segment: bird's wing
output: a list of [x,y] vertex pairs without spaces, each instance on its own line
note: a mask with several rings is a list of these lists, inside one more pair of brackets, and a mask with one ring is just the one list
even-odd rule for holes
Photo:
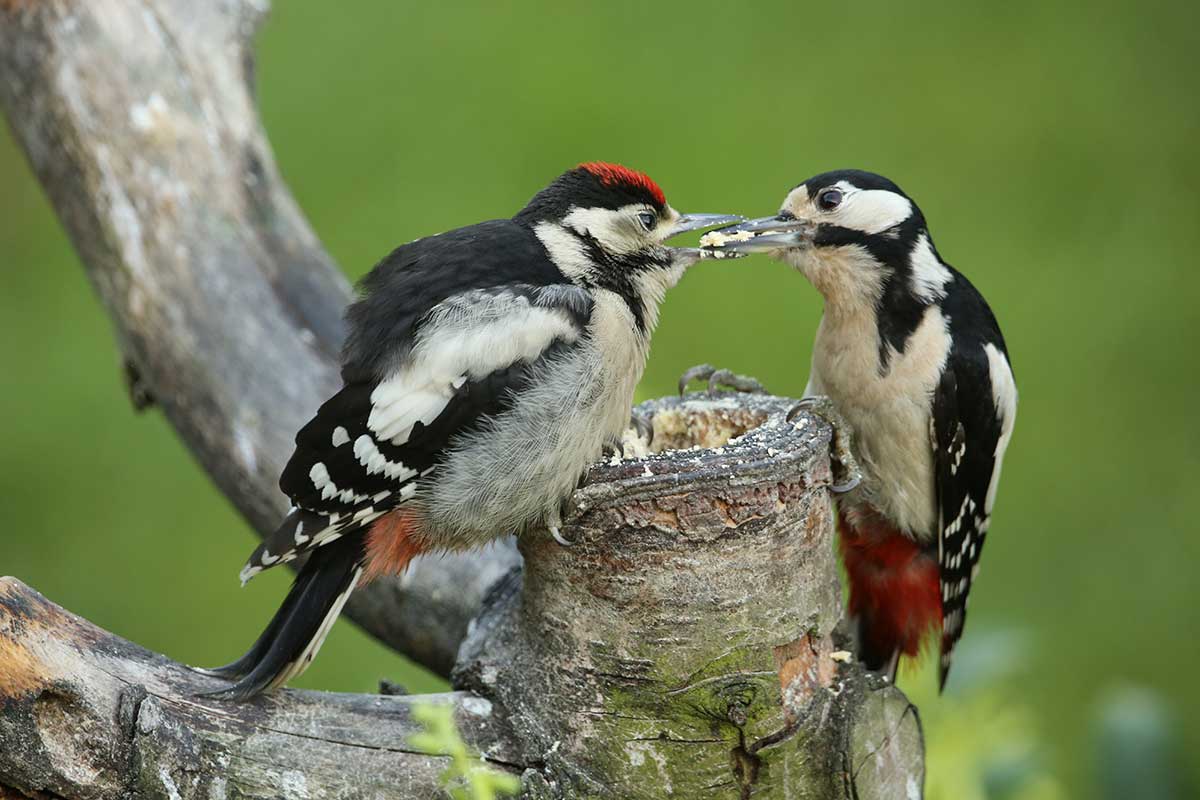
[[514,284],[545,287],[564,284],[565,278],[548,256],[543,245],[531,230],[510,220],[493,220],[413,241],[395,249],[370,271],[361,283],[362,295],[347,311],[348,335],[343,354],[343,379],[348,383],[373,380],[392,372],[398,360],[406,358],[416,342],[417,331],[431,310],[457,296],[488,287],[498,290]]
[[432,308],[417,323],[412,347],[399,365],[381,380],[346,383],[297,434],[295,450],[279,482],[295,507],[280,527],[254,551],[242,573],[243,582],[265,568],[294,559],[303,552],[362,528],[413,495],[423,477],[436,467],[449,442],[508,408],[537,367],[579,342],[591,312],[591,296],[573,285],[538,286],[512,284],[454,295]]
[[995,345],[973,342],[953,349],[933,396],[932,441],[935,457],[936,494],[939,514],[938,552],[943,621],[939,671],[941,684],[945,683],[955,647],[962,634],[968,598],[988,528],[1003,456],[1015,420],[1016,390],[1007,360]]

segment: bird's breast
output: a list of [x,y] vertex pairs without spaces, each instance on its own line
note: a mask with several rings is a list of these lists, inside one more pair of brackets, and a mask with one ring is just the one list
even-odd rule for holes
[[931,397],[949,353],[950,341],[945,319],[937,306],[930,306],[902,352],[891,350],[885,368],[881,368],[879,337],[873,314],[824,316],[814,346],[811,393],[828,395],[854,431],[854,448],[865,476],[860,487],[842,498],[843,506],[871,505],[901,529],[924,541],[934,535],[937,519],[933,453],[930,436]]
[[563,352],[548,360],[510,408],[456,444],[434,477],[433,487],[424,495],[428,524],[456,547],[473,546],[495,536],[519,532],[544,522],[548,514],[571,495],[588,466],[600,458],[604,444],[618,439],[628,423],[633,392],[645,366],[645,349],[630,327],[631,319],[621,300],[611,304],[598,297],[586,334]]

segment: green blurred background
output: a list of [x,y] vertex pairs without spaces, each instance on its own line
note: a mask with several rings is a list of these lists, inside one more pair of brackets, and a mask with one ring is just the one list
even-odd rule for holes
[[[940,251],[987,295],[1005,330],[1021,391],[1021,407],[966,638],[978,665],[1008,664],[984,701],[970,699],[970,666],[958,692],[936,700],[926,672],[901,678],[920,700],[930,739],[931,794],[952,798],[990,769],[999,750],[1021,748],[1038,773],[1039,796],[1099,796],[1105,726],[1116,696],[1148,699],[1199,784],[1200,720],[1196,498],[1200,467],[1198,320],[1200,225],[1200,14],[1196,3],[1072,7],[1026,2],[991,4],[985,13],[957,3],[923,6],[874,0],[857,4],[691,3],[414,4],[375,0],[347,5],[293,0],[278,2],[260,36],[258,78],[262,112],[282,169],[320,237],[353,279],[400,241],[516,211],[543,183],[581,160],[612,159],[648,171],[679,210],[769,214],[791,186],[813,173],[851,165],[891,176],[922,204]],[[126,398],[110,327],[42,193],[5,128],[0,136],[0,339],[5,365],[0,401],[0,568],[110,630],[188,663],[222,663],[252,641],[286,588],[287,575],[269,573],[239,592],[235,574],[255,540],[156,412],[134,416]],[[758,257],[698,267],[668,299],[640,395],[668,394],[682,369],[706,360],[756,375],[779,394],[801,393],[821,303],[801,277]],[[383,675],[422,692],[444,685],[342,623],[300,685],[369,692]],[[960,749],[985,766],[964,773]],[[991,797],[1013,796],[986,775]]]

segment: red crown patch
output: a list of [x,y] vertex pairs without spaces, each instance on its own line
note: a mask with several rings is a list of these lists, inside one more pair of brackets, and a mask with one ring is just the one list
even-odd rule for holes
[[653,196],[659,205],[666,206],[665,195],[660,187],[646,174],[628,168],[621,165],[603,162],[585,162],[578,166],[593,175],[605,185],[622,184],[644,190]]

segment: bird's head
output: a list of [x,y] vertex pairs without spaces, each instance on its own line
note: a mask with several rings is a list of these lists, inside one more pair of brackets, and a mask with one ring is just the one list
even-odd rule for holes
[[800,270],[831,303],[877,303],[885,292],[903,291],[926,303],[941,298],[951,274],[935,250],[920,209],[894,182],[876,174],[855,170],[841,170],[820,174],[802,182],[788,193],[777,215],[751,220],[706,235],[700,242],[709,249],[739,253],[763,252]]
[[734,215],[682,214],[670,206],[658,185],[645,174],[619,165],[601,162],[587,162],[565,173],[535,195],[514,220],[531,227],[561,271],[573,282],[592,288],[607,288],[626,294],[648,292],[661,301],[662,292],[676,283],[688,266],[705,257],[718,257],[714,252],[693,248],[667,246],[667,240],[679,234],[742,220]]

